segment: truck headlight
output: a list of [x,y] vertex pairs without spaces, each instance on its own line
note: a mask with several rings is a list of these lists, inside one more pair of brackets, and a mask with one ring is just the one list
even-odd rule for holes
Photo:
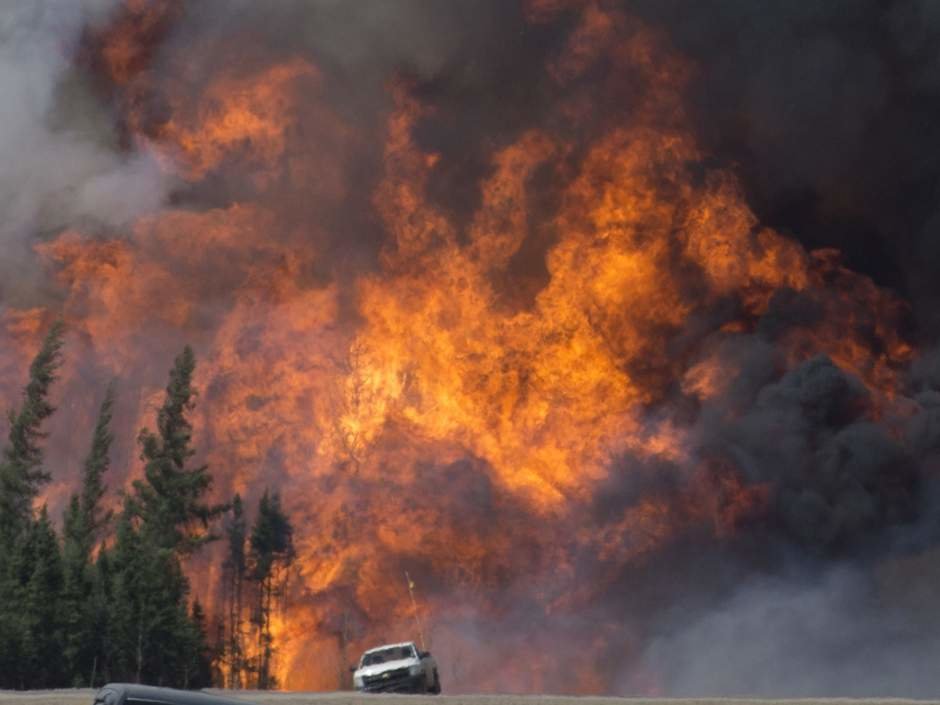
[[353,684],[356,689],[361,689],[363,686],[363,681],[362,676],[356,674],[353,678]]

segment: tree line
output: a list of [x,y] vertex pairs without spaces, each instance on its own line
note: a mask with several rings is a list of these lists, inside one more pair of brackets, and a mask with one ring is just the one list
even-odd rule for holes
[[[284,598],[285,582],[294,558],[292,528],[276,493],[264,492],[250,528],[241,497],[224,504],[209,501],[212,479],[207,465],[195,463],[190,415],[194,405],[193,376],[197,360],[188,345],[175,359],[154,430],[142,429],[137,438],[144,474],[121,493],[120,511],[106,510],[106,477],[109,471],[115,394],[114,384],[106,389],[83,464],[80,489],[71,496],[59,523],[53,520],[46,506],[35,507],[43,488],[52,479],[43,459],[44,425],[55,411],[49,396],[62,364],[65,327],[60,322],[53,325],[32,362],[20,405],[9,413],[9,434],[0,459],[0,689],[95,687],[113,680],[187,688],[210,686],[271,688],[277,685],[272,672],[275,651],[271,617]],[[211,620],[193,594],[183,566],[208,543],[220,539],[219,528],[227,542],[220,599]]]

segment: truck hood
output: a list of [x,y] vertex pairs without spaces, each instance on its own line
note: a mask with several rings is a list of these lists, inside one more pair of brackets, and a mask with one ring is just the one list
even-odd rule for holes
[[421,662],[413,657],[407,659],[403,659],[381,663],[361,668],[356,671],[355,675],[363,677],[368,676],[374,676],[390,670],[417,665]]

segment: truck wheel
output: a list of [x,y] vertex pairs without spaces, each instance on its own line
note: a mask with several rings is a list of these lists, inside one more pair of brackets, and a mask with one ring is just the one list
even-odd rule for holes
[[434,674],[434,680],[429,690],[429,693],[434,694],[441,694],[441,686],[438,672],[435,669]]

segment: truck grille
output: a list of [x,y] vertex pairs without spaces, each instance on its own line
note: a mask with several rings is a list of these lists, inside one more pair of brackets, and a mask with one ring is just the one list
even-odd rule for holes
[[383,672],[383,673],[372,676],[367,676],[363,678],[363,685],[365,690],[393,690],[410,687],[413,683],[413,679],[409,676],[409,669],[406,667]]

